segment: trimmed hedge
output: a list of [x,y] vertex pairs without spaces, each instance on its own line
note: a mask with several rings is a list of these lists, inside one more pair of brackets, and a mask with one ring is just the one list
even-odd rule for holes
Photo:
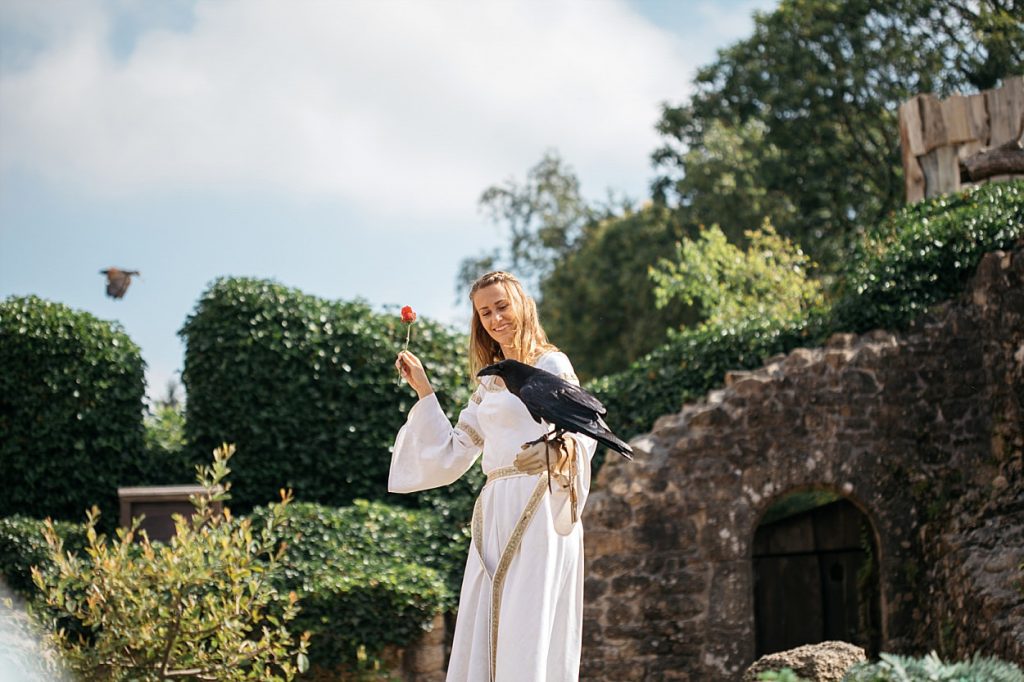
[[[375,313],[364,302],[331,302],[264,279],[218,279],[204,294],[180,332],[187,345],[183,378],[188,394],[185,434],[195,461],[206,461],[210,450],[224,440],[238,445],[234,503],[241,512],[275,496],[281,486],[292,488],[299,500],[341,506],[357,498],[385,498],[391,445],[416,397],[394,370],[394,359],[405,341],[406,329],[397,315]],[[425,361],[434,387],[451,417],[458,415],[469,395],[469,382],[463,362],[467,339],[421,317],[415,324],[410,348]],[[390,500],[432,506],[465,522],[483,478],[476,467],[472,473],[448,488]]]
[[[310,661],[317,667],[355,666],[357,653],[362,646],[372,658],[388,645],[404,646],[415,640],[438,612],[455,608],[468,542],[468,533],[431,511],[406,509],[358,499],[350,508],[332,508],[310,503],[295,503],[287,508],[288,537],[279,538],[286,543],[280,589],[296,591],[301,597],[301,611],[294,624],[297,630],[311,630]],[[255,527],[266,521],[267,507],[257,507],[252,514]]]
[[985,252],[1010,248],[1024,237],[1024,182],[1007,183],[993,183],[904,208],[863,241],[845,284],[831,308],[813,310],[801,319],[785,320],[760,319],[670,332],[670,342],[632,364],[628,370],[593,381],[586,386],[608,407],[608,423],[619,435],[628,438],[649,430],[657,417],[678,412],[684,403],[701,397],[723,382],[726,371],[757,368],[769,357],[802,346],[819,345],[834,332],[862,333],[875,328],[901,328],[930,306],[961,291]]
[[[31,600],[37,595],[37,589],[32,580],[31,570],[34,565],[45,572],[52,569],[49,551],[43,533],[44,521],[22,516],[0,518],[0,573],[4,578],[9,588],[24,598]],[[79,554],[87,544],[84,524],[59,521],[54,523],[57,533],[64,541],[65,549]]]
[[1024,682],[1024,672],[1017,665],[1003,661],[994,657],[985,657],[977,654],[971,659],[960,662],[944,662],[933,652],[921,658],[915,658],[882,653],[878,662],[862,662],[850,669],[843,678],[843,682]]
[[118,325],[66,306],[31,296],[9,298],[0,303],[0,450],[0,468],[4,473],[6,489],[0,500],[0,517],[16,514],[74,520],[95,503],[102,509],[107,527],[117,519],[117,486],[137,482],[145,465],[143,418],[144,365],[138,348]]

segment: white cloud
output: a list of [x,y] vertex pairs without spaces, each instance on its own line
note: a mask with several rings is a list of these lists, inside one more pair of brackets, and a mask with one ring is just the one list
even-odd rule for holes
[[660,101],[682,99],[693,67],[672,37],[615,0],[563,2],[198,2],[190,30],[148,30],[137,36],[131,53],[117,57],[110,47],[114,19],[107,8],[78,12],[84,20],[39,27],[40,13],[4,10],[4,20],[46,36],[50,43],[21,68],[8,70],[0,81],[0,162],[4,170],[23,169],[76,189],[104,196],[191,191],[268,191],[290,196],[336,199],[385,212],[463,214],[486,184],[525,170],[549,147],[557,147],[595,193],[607,186],[642,185],[650,174],[648,155],[658,142],[654,129]]

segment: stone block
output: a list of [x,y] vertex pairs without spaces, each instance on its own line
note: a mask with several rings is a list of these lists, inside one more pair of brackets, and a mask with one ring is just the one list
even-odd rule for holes
[[762,657],[747,669],[743,677],[743,682],[756,682],[760,673],[789,668],[801,677],[818,682],[840,682],[851,667],[859,662],[867,660],[865,652],[863,648],[844,642],[829,641],[818,644],[808,645],[782,652],[770,654]]

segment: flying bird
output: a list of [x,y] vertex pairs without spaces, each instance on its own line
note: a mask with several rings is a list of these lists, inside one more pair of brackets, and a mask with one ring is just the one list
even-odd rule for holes
[[509,391],[521,400],[535,421],[539,423],[543,420],[555,426],[555,431],[529,444],[561,439],[565,431],[589,436],[628,459],[633,460],[631,447],[612,432],[602,418],[606,413],[606,409],[598,399],[583,389],[547,371],[508,358],[484,368],[478,372],[477,376],[493,375],[502,378]]
[[100,274],[106,275],[107,281],[106,294],[115,299],[121,299],[125,294],[131,282],[131,277],[140,275],[139,271],[133,271],[122,270],[115,267],[111,267],[100,271]]

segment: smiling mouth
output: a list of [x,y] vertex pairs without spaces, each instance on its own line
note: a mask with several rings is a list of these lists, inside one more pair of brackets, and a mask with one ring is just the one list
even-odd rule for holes
[[493,329],[494,332],[497,333],[503,332],[508,330],[511,329],[511,325],[504,325],[504,326],[497,328]]

